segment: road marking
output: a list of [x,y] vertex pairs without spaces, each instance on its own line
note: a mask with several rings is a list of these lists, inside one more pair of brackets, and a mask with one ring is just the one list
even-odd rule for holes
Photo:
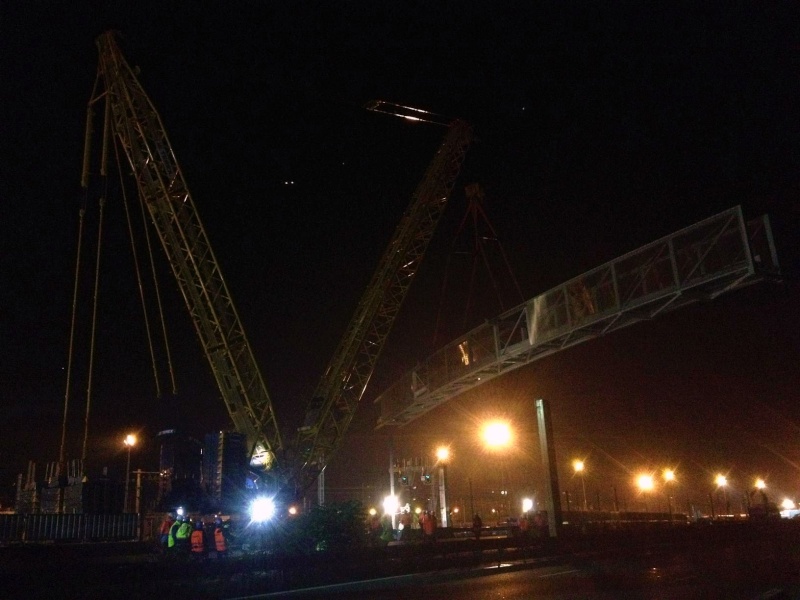
[[538,575],[539,578],[551,577],[558,576],[566,574],[574,573],[578,573],[582,571],[574,568],[573,570],[569,570],[561,571],[553,573]]

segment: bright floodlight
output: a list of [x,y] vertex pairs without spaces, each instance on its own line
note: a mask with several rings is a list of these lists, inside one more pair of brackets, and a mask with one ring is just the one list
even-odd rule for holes
[[581,460],[574,460],[573,463],[573,467],[576,473],[581,473],[585,470],[585,465],[583,461]]
[[764,480],[760,478],[758,479],[757,479],[755,483],[755,487],[760,490],[762,490],[766,488],[766,484]]
[[275,515],[276,507],[273,498],[262,497],[254,500],[250,506],[250,516],[252,522],[263,522],[271,519]]
[[637,485],[642,492],[646,492],[652,490],[654,487],[654,481],[652,475],[647,474],[643,474],[638,476],[637,481]]
[[791,499],[787,498],[786,498],[782,501],[781,505],[784,510],[791,510],[795,509],[796,505],[795,504]]
[[392,515],[396,513],[399,505],[398,496],[390,495],[385,497],[383,502],[384,514]]
[[723,487],[727,485],[727,479],[724,475],[720,474],[718,474],[715,479],[715,482],[718,487]]
[[498,421],[494,421],[489,423],[484,427],[483,434],[484,439],[488,446],[492,448],[497,448],[507,446],[511,440],[511,432],[509,427],[506,423]]
[[533,506],[533,500],[529,498],[524,498],[522,501],[522,509],[523,513],[526,513],[532,510]]
[[124,444],[129,447],[133,447],[136,444],[137,440],[136,436],[133,434],[128,434],[124,440]]
[[673,470],[671,469],[665,469],[663,473],[663,477],[666,482],[671,482],[675,480],[675,474]]
[[446,461],[449,457],[449,448],[442,446],[437,449],[436,454],[438,460],[441,461]]

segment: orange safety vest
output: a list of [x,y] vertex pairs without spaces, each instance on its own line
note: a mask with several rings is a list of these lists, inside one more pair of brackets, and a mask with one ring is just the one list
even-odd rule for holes
[[205,551],[204,544],[204,538],[202,530],[196,529],[191,536],[191,551],[195,553],[202,553]]
[[222,528],[216,528],[214,533],[215,545],[217,552],[226,552],[227,549],[225,537]]

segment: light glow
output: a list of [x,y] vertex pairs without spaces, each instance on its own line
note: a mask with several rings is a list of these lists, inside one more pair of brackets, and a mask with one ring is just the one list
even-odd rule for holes
[[577,473],[581,473],[584,471],[585,467],[584,461],[580,460],[574,460],[572,464],[573,464],[574,471]]
[[439,461],[446,461],[449,457],[450,453],[449,452],[449,448],[443,446],[438,448],[436,452],[436,456]]
[[491,448],[498,448],[506,446],[511,442],[511,431],[507,423],[499,421],[492,421],[485,426],[483,430],[483,437],[487,445]]
[[795,502],[788,498],[786,498],[781,502],[781,507],[785,510],[792,510],[796,508]]
[[522,501],[522,509],[523,513],[526,513],[532,510],[533,506],[533,500],[529,498],[524,498]]
[[274,517],[276,510],[275,502],[272,498],[266,497],[262,497],[254,500],[250,506],[250,512],[251,522],[256,522],[256,523],[268,521]]
[[727,479],[724,475],[720,474],[718,474],[715,479],[715,482],[718,487],[723,487],[727,485]]
[[137,437],[133,434],[128,434],[124,440],[124,444],[128,447],[132,447],[136,445],[137,441]]
[[384,514],[390,515],[394,515],[397,511],[399,506],[399,502],[397,496],[393,495],[390,495],[385,497],[383,502]]
[[637,479],[637,485],[642,492],[646,492],[651,491],[654,487],[654,480],[651,474],[640,474]]
[[758,478],[755,483],[755,487],[760,490],[762,490],[766,488],[766,484],[764,480],[760,478]]
[[666,482],[671,482],[675,480],[675,472],[671,469],[665,469],[663,473],[663,477]]

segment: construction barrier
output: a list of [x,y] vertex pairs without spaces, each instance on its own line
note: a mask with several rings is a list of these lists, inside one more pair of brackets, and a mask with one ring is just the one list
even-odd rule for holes
[[18,542],[73,541],[77,542],[98,541],[113,541],[136,540],[139,536],[139,515],[135,514],[1,514],[0,519],[0,542]]

